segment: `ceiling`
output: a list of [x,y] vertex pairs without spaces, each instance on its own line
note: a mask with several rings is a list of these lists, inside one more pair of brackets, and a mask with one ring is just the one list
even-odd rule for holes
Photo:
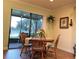
[[55,0],[52,2],[51,2],[48,0],[19,0],[19,1],[28,3],[42,7],[48,9],[53,10],[55,8],[61,7],[61,6],[69,4],[74,3],[76,4],[76,0]]

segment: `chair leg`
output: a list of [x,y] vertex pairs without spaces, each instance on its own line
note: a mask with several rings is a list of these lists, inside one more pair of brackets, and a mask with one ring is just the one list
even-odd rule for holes
[[44,59],[44,55],[42,51],[42,59]]
[[33,59],[34,55],[34,52],[32,51],[31,59]]
[[24,45],[21,51],[20,56],[21,56],[24,48]]
[[57,59],[57,56],[55,51],[55,59]]

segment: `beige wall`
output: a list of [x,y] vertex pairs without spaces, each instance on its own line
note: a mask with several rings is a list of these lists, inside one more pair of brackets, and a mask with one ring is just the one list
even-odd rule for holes
[[[54,25],[49,26],[53,28],[50,30],[53,30],[50,34],[52,33],[52,37],[55,38],[56,38],[58,34],[61,34],[59,42],[58,47],[59,48],[63,50],[68,52],[73,53],[73,47],[75,43],[76,37],[76,22],[75,24],[76,20],[76,13],[75,15],[76,11],[75,8],[76,10],[75,5],[76,4],[68,4],[70,5],[66,5],[56,9],[54,9],[53,14],[55,16],[55,20],[53,24]],[[68,16],[69,18],[69,23],[71,18],[73,22],[73,26],[70,26],[70,24],[68,29],[60,29],[59,26],[60,21],[59,23],[61,17],[65,17]]]
[[43,26],[42,26],[45,30],[46,26],[46,21],[45,23],[46,16],[47,16],[51,13],[50,10],[42,8],[38,6],[32,5],[27,3],[21,2],[17,0],[4,0],[4,2],[3,9],[4,7],[3,12],[3,44],[4,42],[3,46],[5,50],[6,49],[8,48],[8,41],[9,31],[10,21],[11,11],[12,7],[14,9],[18,9],[28,12],[30,12],[38,14],[43,15],[44,19],[43,20]]

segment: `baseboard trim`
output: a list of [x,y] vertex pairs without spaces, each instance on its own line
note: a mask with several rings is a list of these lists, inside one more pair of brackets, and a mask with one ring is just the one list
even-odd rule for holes
[[75,54],[71,51],[67,50],[63,48],[59,48],[59,47],[57,48],[65,52],[72,54]]

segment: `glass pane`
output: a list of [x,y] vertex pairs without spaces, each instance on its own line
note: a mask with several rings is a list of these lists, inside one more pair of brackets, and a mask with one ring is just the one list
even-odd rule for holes
[[21,25],[21,18],[20,17],[12,16],[11,17],[11,27],[10,38],[19,38],[20,29]]
[[21,32],[25,32],[29,37],[29,33],[30,25],[30,19],[26,18],[22,18],[22,26],[21,24],[22,28],[21,26]]
[[42,19],[38,19],[40,20],[37,20],[37,30],[41,29],[42,25]]
[[31,35],[32,37],[35,33],[35,32],[36,26],[35,28],[36,21],[35,20],[31,20]]
[[41,30],[42,24],[42,16],[36,14],[32,14],[31,27],[31,34],[33,37],[40,28]]

